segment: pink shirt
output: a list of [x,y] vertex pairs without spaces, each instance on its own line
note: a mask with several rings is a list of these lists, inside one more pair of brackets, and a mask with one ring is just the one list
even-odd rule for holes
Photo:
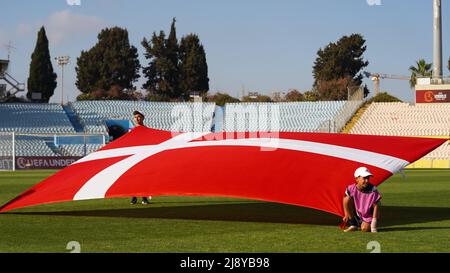
[[378,203],[381,199],[381,195],[378,191],[376,187],[372,185],[365,191],[359,191],[355,183],[351,185],[346,188],[346,195],[352,197],[354,201],[356,211],[358,215],[364,222],[371,223],[373,218],[373,205]]

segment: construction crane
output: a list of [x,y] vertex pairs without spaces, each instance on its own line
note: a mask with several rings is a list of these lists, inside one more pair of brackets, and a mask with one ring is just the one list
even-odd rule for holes
[[408,81],[412,78],[409,76],[397,75],[378,73],[365,72],[367,71],[363,72],[363,73],[366,77],[370,79],[374,82],[375,96],[379,94],[380,89],[380,79],[385,79],[404,80],[408,80]]

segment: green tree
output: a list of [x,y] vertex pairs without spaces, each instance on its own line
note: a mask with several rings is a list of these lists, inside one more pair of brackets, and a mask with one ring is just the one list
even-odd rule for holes
[[177,19],[173,18],[169,35],[166,41],[166,48],[167,60],[169,65],[167,66],[168,70],[166,71],[167,75],[167,80],[169,84],[171,97],[176,98],[181,97],[182,93],[180,89],[179,62],[179,48],[178,41],[176,33],[176,28],[175,24]]
[[148,81],[142,86],[149,92],[149,96],[154,97],[160,97],[166,99],[174,99],[180,97],[181,94],[179,86],[178,50],[178,43],[176,38],[175,19],[174,17],[172,24],[170,33],[168,38],[166,39],[164,31],[160,31],[159,36],[154,32],[150,41],[145,38],[143,39],[142,44],[145,50],[145,56],[149,61],[149,65],[143,69],[143,72]]
[[345,79],[350,79],[350,81],[346,80],[349,85],[358,86],[362,84],[363,76],[360,71],[370,63],[364,60],[363,54],[366,51],[365,40],[361,34],[353,34],[349,36],[344,36],[334,43],[330,43],[323,49],[319,49],[313,68],[313,75],[315,80],[313,89],[320,90],[321,95],[321,99],[333,99],[334,95],[328,98],[323,96],[327,94],[333,94],[336,90],[324,90],[327,88],[335,88],[336,83]]
[[396,97],[391,95],[386,92],[380,92],[379,94],[373,97],[367,101],[367,103],[378,102],[402,102],[401,100]]
[[227,103],[233,103],[240,102],[240,100],[234,97],[233,97],[226,93],[220,93],[221,92],[214,94],[214,95],[207,98],[207,101],[210,102],[214,102],[218,105],[220,106],[224,106]]
[[204,48],[196,34],[189,34],[181,39],[180,46],[180,86],[184,98],[187,99],[192,91],[198,92],[202,95],[208,92],[209,88],[208,68],[206,60],[206,56]]
[[96,46],[87,51],[82,51],[80,57],[77,58],[77,65],[75,68],[77,76],[76,85],[83,94],[79,95],[86,98],[90,97],[90,93],[102,86],[101,79],[100,63],[102,62],[102,52]]
[[311,91],[307,91],[303,94],[304,96],[305,101],[318,101],[320,98],[320,96],[316,91],[312,90]]
[[144,54],[146,58],[150,60],[149,66],[143,68],[143,73],[147,80],[142,86],[148,91],[150,96],[156,95],[169,98],[169,95],[165,88],[166,85],[164,75],[162,68],[166,64],[165,55],[165,34],[162,30],[159,35],[154,32],[150,41],[145,38],[142,42],[142,46],[144,47],[146,51]]
[[[125,29],[117,27],[103,29],[99,34],[97,44],[88,51],[82,51],[80,56],[77,60],[76,73],[77,71],[77,78],[76,85],[81,92],[86,93],[91,93],[97,90],[105,90],[101,96],[95,96],[100,99],[105,98],[119,98],[124,99],[124,90],[132,90],[136,88],[132,85],[139,77],[140,64],[138,58],[137,47],[130,45],[128,31]],[[95,92],[100,95],[103,92]]]
[[288,92],[285,97],[285,100],[291,102],[300,101],[304,101],[305,99],[304,95],[302,93],[295,89],[293,89]]
[[449,56],[448,65],[447,67],[449,71],[450,71],[450,58]]
[[349,75],[347,77],[336,79],[320,82],[322,83],[317,86],[316,91],[319,96],[319,100],[347,100],[348,94],[348,88],[356,88],[357,86],[355,81]]
[[43,102],[48,102],[51,97],[54,93],[54,91],[57,85],[57,76],[53,69],[50,56],[48,39],[47,38],[45,28],[42,26],[37,35],[37,40],[36,45],[34,51],[31,56],[31,61],[29,71],[29,77],[27,81],[28,91],[26,95],[28,99],[32,100],[32,93],[41,93],[41,99],[36,101]]
[[432,74],[432,70],[431,72],[432,65],[431,63],[427,63],[424,59],[420,59],[420,60],[416,62],[416,66],[410,66],[409,69],[411,72],[410,87],[413,88],[415,87],[417,81],[417,77],[430,77]]

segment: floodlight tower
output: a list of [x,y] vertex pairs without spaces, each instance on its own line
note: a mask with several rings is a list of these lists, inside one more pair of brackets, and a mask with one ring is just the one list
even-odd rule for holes
[[442,78],[443,74],[442,69],[442,30],[441,7],[441,0],[433,0],[433,67],[432,78],[434,83],[442,83]]
[[54,59],[56,59],[59,66],[61,66],[61,105],[63,105],[64,83],[64,66],[68,64],[69,62],[70,57],[68,56],[59,56]]
[[443,77],[442,58],[442,21],[441,16],[442,4],[442,0],[433,0],[433,57],[432,76],[424,78],[417,78],[417,83],[415,87],[416,99],[416,103],[450,103],[450,82]]

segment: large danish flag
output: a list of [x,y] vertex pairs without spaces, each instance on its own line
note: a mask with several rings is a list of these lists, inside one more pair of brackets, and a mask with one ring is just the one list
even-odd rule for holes
[[342,199],[346,186],[354,182],[353,174],[355,169],[361,166],[367,166],[374,175],[372,183],[377,186],[396,172],[425,155],[448,140],[443,139],[314,133],[174,133],[140,126],[112,143],[74,163],[26,191],[0,208],[0,212],[34,205],[75,200],[137,196],[216,196],[244,198],[298,205],[322,210],[343,216]]

